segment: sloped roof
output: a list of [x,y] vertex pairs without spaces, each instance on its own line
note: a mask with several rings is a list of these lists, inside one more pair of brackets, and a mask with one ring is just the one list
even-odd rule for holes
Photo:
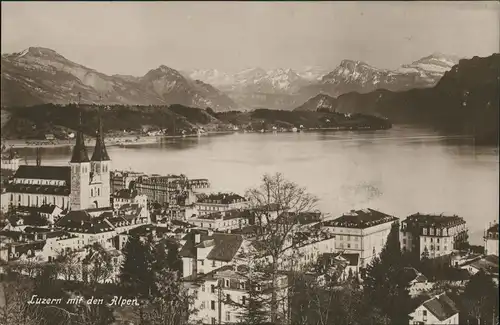
[[90,215],[87,211],[83,210],[73,210],[71,211],[56,222],[56,225],[60,226],[64,226],[66,224],[74,222],[90,221],[92,217]]
[[200,233],[200,243],[211,240],[214,242],[214,246],[207,256],[207,259],[212,260],[226,261],[228,262],[233,259],[240,247],[243,241],[243,236],[236,234],[214,233],[210,236],[204,232],[190,232],[182,239],[187,241],[186,242],[181,249],[179,253],[180,257],[185,257],[196,258],[197,254],[196,250],[197,250],[195,242],[195,234]]
[[6,191],[10,193],[20,193],[41,194],[56,195],[67,196],[70,194],[71,190],[69,186],[63,186],[45,185],[23,184],[18,184],[12,183],[6,186]]
[[397,220],[399,219],[397,218],[373,209],[367,208],[369,209],[356,210],[352,210],[351,212],[344,214],[340,217],[333,220],[328,221],[324,223],[325,226],[336,227],[343,227],[363,229],[367,228],[381,224]]
[[22,165],[15,171],[14,178],[38,179],[53,180],[59,180],[66,181],[68,186],[71,178],[71,166],[38,166],[26,165]]
[[426,308],[437,318],[441,321],[445,320],[449,318],[459,312],[459,311],[455,304],[449,297],[444,294],[439,296],[425,302],[423,305]]

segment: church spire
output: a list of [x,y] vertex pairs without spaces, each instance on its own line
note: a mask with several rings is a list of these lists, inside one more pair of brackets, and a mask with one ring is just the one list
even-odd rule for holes
[[91,160],[94,161],[109,161],[110,159],[106,149],[104,141],[104,137],[102,125],[102,112],[101,114],[102,108],[100,107],[98,112],[99,128],[97,133],[95,146],[93,154]]
[[80,106],[81,96],[79,92],[79,99],[78,108],[79,120],[76,138],[76,142],[74,147],[73,148],[72,157],[70,162],[72,163],[76,163],[89,162],[88,154],[85,145],[82,129],[82,114]]

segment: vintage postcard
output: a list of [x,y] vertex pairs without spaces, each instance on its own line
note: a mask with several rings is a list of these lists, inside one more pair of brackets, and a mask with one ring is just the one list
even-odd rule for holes
[[493,325],[499,323],[498,275],[500,46],[500,4],[496,1],[397,2],[391,1],[288,1],[206,2],[176,1],[42,2],[10,1],[1,3],[1,110],[0,325],[192,325],[196,324],[295,325],[427,325],[444,324]]

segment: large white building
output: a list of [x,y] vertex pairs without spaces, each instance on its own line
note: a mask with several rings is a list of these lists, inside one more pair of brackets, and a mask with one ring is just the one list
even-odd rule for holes
[[89,159],[83,135],[80,129],[77,133],[76,140],[69,166],[21,165],[16,171],[11,182],[6,187],[6,196],[8,200],[8,205],[36,207],[49,204],[56,205],[66,210],[80,210],[92,208],[110,207],[110,175],[111,161],[105,147],[102,132],[101,126],[97,135],[94,151],[91,159]]
[[498,222],[487,229],[484,239],[485,243],[484,250],[485,248],[485,255],[494,255],[498,256],[499,246],[499,226]]
[[213,193],[208,195],[202,194],[198,195],[198,198],[195,206],[200,216],[207,214],[237,209],[242,209],[246,207],[248,203],[246,199],[238,194],[230,193],[219,193],[215,194]]
[[429,215],[425,215],[417,213],[408,217],[401,222],[400,233],[400,242],[402,251],[413,252],[419,256],[420,258],[425,255],[429,258],[436,258],[450,255],[455,250],[460,248],[461,243],[467,242],[468,236],[466,222],[461,218],[457,216]]
[[364,209],[362,210],[352,210],[338,218],[324,222],[323,226],[331,232],[335,237],[335,250],[346,253],[359,254],[360,262],[360,267],[365,267],[371,262],[374,257],[378,256],[384,247],[393,223],[399,219],[397,218],[372,209]]

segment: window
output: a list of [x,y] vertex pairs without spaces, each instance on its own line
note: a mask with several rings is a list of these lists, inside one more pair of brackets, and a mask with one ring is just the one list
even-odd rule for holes
[[433,238],[430,238],[430,242],[433,243]]
[[406,245],[406,239],[403,239],[403,244]]
[[246,303],[246,296],[242,296],[242,305],[245,305]]
[[347,248],[351,248],[351,247],[350,243],[347,243]]
[[227,278],[225,281],[225,287],[229,287],[230,283],[230,282]]
[[440,250],[440,246],[436,246],[436,250],[439,251]]
[[205,265],[204,264],[204,260],[199,260],[201,266]]
[[340,240],[343,240],[343,235],[340,235]]
[[228,310],[226,313],[226,321],[230,321],[231,320],[230,313]]
[[212,262],[212,267],[216,267],[216,262],[214,259]]
[[203,283],[202,288],[202,292],[205,292],[205,286]]
[[230,302],[231,301],[231,297],[230,294],[227,294],[226,297],[226,301]]
[[440,241],[440,239],[438,238],[436,240],[438,244]]
[[215,310],[215,302],[213,299],[211,302],[211,310]]
[[211,285],[211,293],[215,293],[215,285]]
[[444,246],[444,248],[443,248],[446,252],[447,250],[447,246]]

